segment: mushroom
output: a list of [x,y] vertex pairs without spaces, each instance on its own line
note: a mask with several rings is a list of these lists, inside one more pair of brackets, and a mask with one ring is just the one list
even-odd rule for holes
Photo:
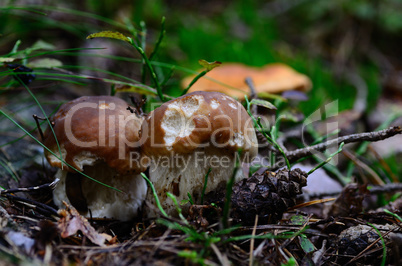
[[[54,202],[59,208],[63,207],[62,201],[69,203],[84,215],[101,218],[105,217],[123,220],[129,220],[137,215],[146,195],[147,185],[139,173],[147,169],[140,163],[139,135],[139,131],[143,118],[131,113],[126,102],[116,97],[106,96],[85,96],[64,104],[51,119],[57,142],[50,127],[45,133],[43,144],[56,155],[60,155],[58,144],[65,164],[51,153],[45,150],[45,155],[50,165],[60,168],[55,177],[60,179],[53,193]],[[75,170],[81,171],[87,175],[103,183],[122,191],[122,193],[107,187],[85,177]]]
[[[179,202],[188,198],[189,192],[195,204],[200,203],[206,175],[210,167],[205,194],[225,184],[233,176],[237,158],[244,162],[251,162],[256,155],[258,150],[256,136],[252,121],[245,109],[239,102],[224,94],[217,92],[193,92],[165,103],[150,113],[142,125],[141,130],[142,150],[151,160],[149,176],[157,193],[161,203],[166,213],[173,216],[177,214],[172,199],[167,196],[166,192],[172,193]],[[145,207],[149,218],[157,213],[150,206],[155,206],[155,200],[150,190],[147,196],[147,202],[152,203]],[[241,171],[237,171],[235,182],[244,178]],[[182,206],[185,213],[188,207]],[[237,157],[239,149],[241,156]]]
[[[268,64],[260,68],[248,66],[238,63],[226,63],[219,67],[215,68],[197,81],[190,89],[190,92],[195,91],[218,91],[239,99],[244,99],[244,95],[248,95],[250,90],[245,83],[245,78],[250,77],[253,81],[257,93],[280,93],[289,90],[294,90],[307,91],[311,89],[311,80],[306,76],[297,72],[289,66],[280,63]],[[188,76],[182,82],[182,87],[185,88],[188,86],[195,76]]]

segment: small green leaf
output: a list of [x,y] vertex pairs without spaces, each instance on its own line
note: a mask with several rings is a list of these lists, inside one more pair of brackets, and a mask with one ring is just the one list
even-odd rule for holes
[[131,38],[126,37],[126,36],[119,32],[107,31],[101,31],[103,32],[94,33],[89,35],[86,39],[99,38],[109,38],[121,40],[125,41],[130,43],[131,42]]
[[282,263],[281,266],[293,266],[298,265],[297,262],[294,257],[291,257],[291,259],[290,257],[286,263]]
[[55,50],[56,48],[53,44],[46,42],[42,40],[38,40],[31,46],[33,47],[27,48],[31,50],[31,51],[36,50]]
[[9,57],[0,57],[0,62],[3,62],[1,63],[5,62],[6,63],[12,62],[16,59]]
[[249,103],[252,104],[264,107],[270,109],[275,110],[277,109],[273,104],[268,101],[260,99],[254,99]]
[[306,222],[307,218],[306,217],[299,214],[295,214],[297,215],[293,215],[290,219],[290,224],[295,225],[302,225]]
[[26,65],[31,68],[49,68],[60,67],[63,65],[62,62],[56,59],[50,58],[45,58],[41,59],[35,60]]
[[208,72],[215,68],[220,66],[222,63],[218,61],[211,62],[207,62],[206,60],[201,59],[197,62],[199,62],[199,64],[205,68],[206,68],[207,73]]
[[184,199],[180,201],[180,205],[185,205],[191,201],[187,199]]
[[21,43],[21,40],[17,40],[15,44],[12,49],[11,53],[13,54],[17,52],[19,47]]
[[188,197],[188,202],[186,203],[190,202],[191,205],[194,205],[194,202],[190,193],[189,192],[187,193]]
[[307,237],[307,236],[303,234],[298,237],[300,242],[300,244],[305,253],[309,253],[314,251],[315,250],[315,246],[312,243]]
[[305,117],[304,116],[302,113],[297,113],[296,111],[292,110],[285,110],[281,112],[281,117],[282,121],[289,122],[293,122],[295,123],[303,121]]
[[287,102],[288,100],[285,98],[279,95],[269,93],[265,92],[258,92],[257,94],[259,98],[268,99],[279,100],[283,102]]

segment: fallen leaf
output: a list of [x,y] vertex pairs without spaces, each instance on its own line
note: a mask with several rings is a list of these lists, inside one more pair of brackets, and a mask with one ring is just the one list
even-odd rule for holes
[[58,222],[58,229],[60,230],[60,234],[62,238],[66,238],[77,233],[79,230],[93,243],[100,246],[105,246],[105,241],[109,241],[112,240],[112,236],[105,234],[101,234],[96,231],[89,223],[87,219],[80,215],[76,209],[72,206],[68,205],[64,200],[63,203],[67,209],[59,210],[59,214],[61,218]]

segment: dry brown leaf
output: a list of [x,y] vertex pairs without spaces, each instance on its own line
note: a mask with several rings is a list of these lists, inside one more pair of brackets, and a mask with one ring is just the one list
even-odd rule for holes
[[97,232],[90,224],[87,219],[80,215],[76,209],[72,206],[63,201],[63,203],[67,209],[59,210],[59,214],[61,217],[58,223],[58,229],[60,230],[60,234],[62,238],[66,238],[77,233],[79,230],[93,243],[100,246],[105,246],[105,241],[110,241],[112,238],[112,236],[105,234],[101,234]]

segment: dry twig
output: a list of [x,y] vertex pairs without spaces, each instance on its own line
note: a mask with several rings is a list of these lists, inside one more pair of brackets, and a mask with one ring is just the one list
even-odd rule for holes
[[[289,151],[285,153],[286,156],[291,163],[301,158],[309,156],[318,151],[322,151],[330,147],[338,145],[343,142],[346,144],[355,142],[368,141],[373,142],[383,140],[394,136],[402,133],[402,129],[398,126],[390,127],[390,128],[374,132],[367,132],[343,136],[338,138],[321,143],[292,151]],[[270,168],[272,169],[276,169],[283,166],[283,162],[279,162]]]

